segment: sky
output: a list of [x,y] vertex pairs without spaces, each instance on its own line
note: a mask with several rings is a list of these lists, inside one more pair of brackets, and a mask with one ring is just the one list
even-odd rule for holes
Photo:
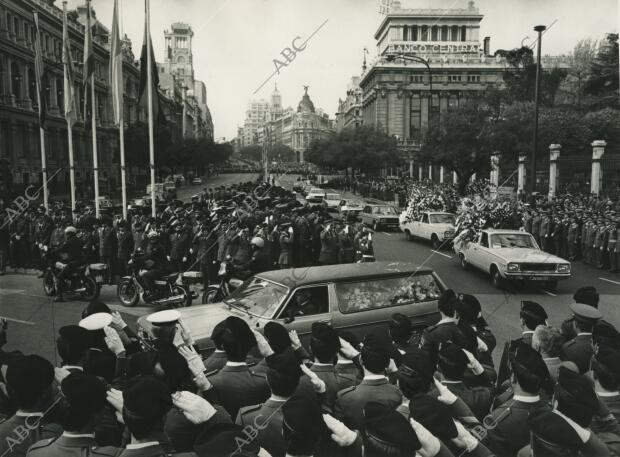
[[[347,85],[353,75],[360,75],[364,48],[368,48],[371,59],[376,53],[375,32],[382,18],[379,9],[379,0],[151,0],[151,33],[157,62],[164,59],[164,31],[174,22],[188,22],[194,30],[193,49],[195,78],[204,81],[207,87],[208,104],[213,118],[216,139],[225,137],[227,141],[236,136],[238,126],[243,125],[248,102],[253,99],[268,99],[276,82],[285,107],[296,107],[303,94],[303,86],[309,86],[309,94],[315,105],[334,117],[340,98],[345,98]],[[600,39],[608,32],[618,32],[619,0],[478,0],[474,2],[484,16],[481,24],[480,37],[491,36],[491,51],[518,47],[525,37],[535,37],[533,26],[541,24],[548,25],[556,21],[543,37],[543,54],[556,55],[570,53],[577,41],[586,38]],[[144,25],[144,0],[119,0],[122,14],[122,29],[132,41],[135,56],[139,57]],[[468,0],[401,0],[402,6],[409,8],[465,8]],[[283,61],[281,50],[292,47],[293,40],[298,47],[315,31],[304,49],[257,91],[266,79],[276,71],[275,59]],[[113,0],[91,0],[98,20],[111,28]],[[84,0],[68,0],[70,9]]]

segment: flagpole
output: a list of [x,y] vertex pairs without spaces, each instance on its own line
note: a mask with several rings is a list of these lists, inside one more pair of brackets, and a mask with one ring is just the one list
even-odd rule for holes
[[150,163],[151,197],[151,203],[152,217],[156,217],[155,184],[155,171],[154,148],[153,121],[153,112],[152,73],[151,40],[150,35],[150,0],[145,0],[146,8],[147,48],[147,85],[148,107],[148,117],[149,139]]
[[[44,199],[44,206],[46,210],[49,210],[49,199],[47,177],[46,161],[45,138],[45,131],[41,123],[41,116],[39,116],[40,132],[41,163],[42,165],[42,183]],[[41,97],[41,89],[40,84],[42,83],[37,77],[37,99],[40,112],[43,109]],[[39,52],[40,50],[40,32],[38,28],[38,14],[36,11],[34,14],[37,21],[37,38],[36,36]]]
[[99,179],[98,164],[97,141],[96,111],[95,92],[95,78],[94,73],[91,76],[91,94],[92,102],[91,109],[92,137],[93,159],[94,190],[95,204],[95,212],[96,218],[100,218],[99,195]]
[[[124,145],[124,93],[121,92],[120,100],[118,100],[119,124],[119,137],[121,177],[122,205],[123,220],[127,220],[127,199],[126,176],[125,150]],[[122,15],[115,7],[116,20],[118,21],[119,28],[118,33],[120,40],[121,51],[120,72],[120,82],[123,83],[122,72],[123,61],[122,54],[122,25],[121,21]],[[123,91],[122,86],[117,90]],[[119,4],[122,0],[118,0]]]
[[[74,154],[73,147],[72,124],[68,117],[67,117],[68,147],[69,154],[70,188],[71,200],[72,218],[76,207],[75,182]],[[68,27],[66,25],[67,18],[66,17],[66,9],[67,1],[63,1],[63,22],[64,27]],[[69,81],[69,84],[73,85],[73,81]],[[63,30],[63,37],[65,36]],[[69,55],[68,58],[72,58]],[[67,108],[65,105],[65,111]]]

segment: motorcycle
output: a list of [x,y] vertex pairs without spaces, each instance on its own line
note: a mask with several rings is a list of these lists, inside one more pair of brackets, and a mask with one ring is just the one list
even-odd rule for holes
[[225,260],[220,265],[218,276],[220,280],[219,284],[211,285],[207,287],[202,296],[201,304],[207,304],[220,302],[240,286],[244,281],[233,276],[234,271],[235,271],[231,256],[227,256]]
[[43,275],[43,285],[44,293],[48,296],[53,296],[57,294],[60,286],[63,293],[69,292],[78,293],[85,300],[90,301],[94,300],[99,296],[103,282],[104,274],[107,269],[107,264],[87,264],[79,266],[72,274],[59,278],[60,272],[66,268],[67,264],[60,261],[50,261],[47,252],[47,245],[43,249],[43,260],[48,263]]
[[146,288],[140,273],[142,271],[133,259],[129,260],[129,265],[132,275],[121,278],[117,286],[117,296],[122,305],[129,307],[133,307],[137,305],[140,300],[149,305],[156,306],[166,306],[171,308],[188,307],[192,305],[192,295],[190,291],[182,282],[182,276],[177,272],[164,275],[159,279],[154,282],[154,290],[150,293],[146,293]]

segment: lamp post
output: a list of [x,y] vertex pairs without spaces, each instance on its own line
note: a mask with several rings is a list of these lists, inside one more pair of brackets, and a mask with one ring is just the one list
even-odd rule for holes
[[389,62],[392,62],[396,60],[396,58],[402,58],[403,60],[407,60],[415,62],[422,63],[427,69],[429,77],[429,89],[432,94],[432,71],[428,61],[426,59],[416,56],[411,56],[403,54],[387,54],[385,59]]
[[535,120],[533,142],[533,146],[531,166],[530,195],[535,191],[536,181],[536,164],[538,141],[538,131],[539,109],[540,83],[541,59],[541,49],[542,33],[546,30],[546,26],[540,25],[533,28],[538,33],[537,48],[537,64],[536,71],[535,94]]

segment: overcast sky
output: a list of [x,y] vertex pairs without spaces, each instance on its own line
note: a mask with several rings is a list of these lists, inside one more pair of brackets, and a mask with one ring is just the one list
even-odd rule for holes
[[[232,139],[243,121],[249,99],[269,98],[276,81],[283,98],[283,105],[296,107],[303,93],[303,85],[310,86],[309,93],[316,107],[322,107],[332,118],[337,110],[339,96],[343,98],[350,78],[360,74],[364,47],[368,47],[372,57],[376,52],[374,33],[382,17],[378,11],[381,0],[151,0],[151,31],[157,61],[164,60],[164,32],[173,21],[190,23],[194,31],[193,49],[195,78],[206,82],[209,106],[213,117],[216,138]],[[618,32],[618,0],[477,0],[476,4],[484,16],[481,24],[480,37],[491,36],[491,50],[518,47],[525,36],[534,37],[533,25],[557,22],[543,38],[543,54],[568,54],[578,40],[589,37],[600,38],[607,32]],[[144,0],[120,0],[123,17],[122,27],[132,40],[135,55],[139,57],[144,23]],[[275,70],[273,59],[281,58],[280,53],[298,35],[302,41],[326,21],[325,25],[308,41],[306,49],[276,75],[259,92],[253,93]],[[403,7],[467,7],[467,0],[402,0]],[[113,0],[92,0],[98,18],[106,26],[111,26]],[[69,8],[73,7],[84,0],[69,0]]]

